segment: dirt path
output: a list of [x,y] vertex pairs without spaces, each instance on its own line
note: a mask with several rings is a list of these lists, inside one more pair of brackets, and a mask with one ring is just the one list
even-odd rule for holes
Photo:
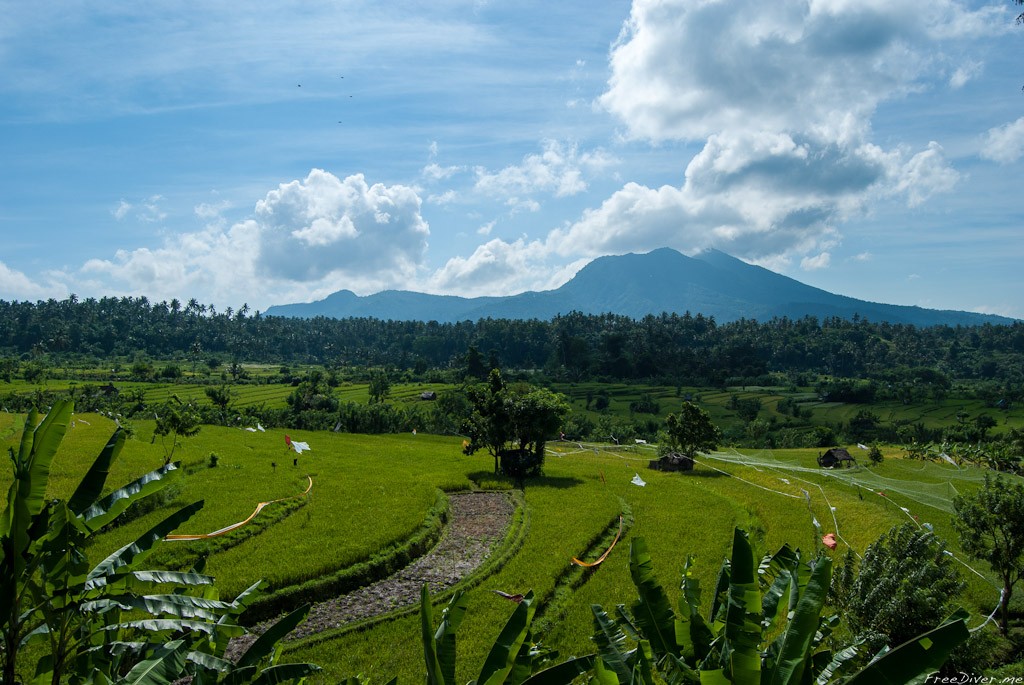
[[[289,634],[287,639],[295,639],[342,626],[348,623],[419,603],[422,584],[427,583],[433,595],[456,584],[477,569],[489,556],[493,548],[503,538],[515,508],[506,494],[493,492],[471,493],[450,494],[450,518],[443,537],[433,549],[405,568],[389,577],[345,595],[315,603],[305,621]],[[233,642],[229,651],[237,654],[267,627],[265,623],[252,628],[249,634]]]

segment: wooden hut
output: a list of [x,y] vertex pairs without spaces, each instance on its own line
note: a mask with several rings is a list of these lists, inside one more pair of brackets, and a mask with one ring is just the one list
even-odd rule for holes
[[649,468],[662,471],[689,471],[693,470],[694,462],[692,458],[678,453],[673,452],[663,456],[658,459],[649,461]]
[[824,454],[819,454],[817,461],[820,467],[825,468],[833,468],[841,465],[846,467],[856,465],[856,461],[846,449],[837,447],[828,449]]

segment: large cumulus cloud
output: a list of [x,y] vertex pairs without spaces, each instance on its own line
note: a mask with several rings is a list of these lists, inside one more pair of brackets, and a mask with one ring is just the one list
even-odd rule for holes
[[200,205],[195,212],[208,223],[200,230],[168,236],[161,245],[118,251],[112,258],[88,260],[80,269],[55,275],[68,291],[144,294],[155,300],[181,297],[183,293],[199,293],[217,302],[239,302],[240,293],[254,308],[321,297],[344,287],[364,294],[388,287],[405,287],[413,280],[422,261],[429,229],[420,212],[421,199],[413,189],[399,185],[368,184],[361,174],[342,179],[324,170],[312,169],[305,178],[280,184],[257,202],[251,216],[227,226],[219,212],[224,206]]
[[817,253],[836,244],[839,226],[883,198],[899,197],[912,207],[953,186],[959,178],[936,141],[917,151],[900,145],[886,150],[872,141],[872,117],[881,102],[904,97],[926,87],[948,86],[951,60],[942,52],[944,46],[982,30],[992,11],[969,12],[941,0],[924,13],[910,0],[737,2],[665,0],[634,0],[632,12],[610,56],[611,76],[599,103],[621,122],[627,139],[654,143],[677,142],[703,145],[686,165],[684,184],[654,188],[631,182],[568,227],[556,230],[548,240],[559,253],[595,255],[669,245],[686,251],[713,245],[762,262],[789,253]]
[[323,170],[313,169],[305,179],[282,184],[257,203],[255,217],[261,236],[261,247],[257,261],[258,270],[267,276],[299,281],[316,280],[333,273],[359,276],[376,275],[381,282],[399,282],[412,275],[425,253],[430,228],[420,213],[421,201],[414,188],[398,185],[368,184],[361,173],[341,179]]

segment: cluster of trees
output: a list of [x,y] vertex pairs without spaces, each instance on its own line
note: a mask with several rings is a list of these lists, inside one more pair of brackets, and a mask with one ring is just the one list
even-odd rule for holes
[[[247,307],[219,312],[193,301],[152,303],[145,298],[78,299],[72,296],[62,301],[0,302],[0,353],[13,357],[92,355],[97,358],[146,356],[195,365],[200,361],[297,362],[352,366],[390,366],[419,373],[462,366],[467,348],[485,351],[490,363],[478,352],[477,365],[484,374],[498,362],[503,368],[542,370],[554,379],[658,380],[668,383],[714,387],[741,382],[778,381],[771,374],[786,374],[798,381],[801,373],[876,379],[875,393],[942,393],[951,377],[997,381],[1019,395],[1024,375],[1024,324],[918,328],[914,326],[834,318],[776,319],[765,322],[745,320],[724,324],[698,314],[664,314],[636,320],[624,316],[569,314],[548,321],[487,319],[455,323],[383,321],[375,319],[293,319],[250,313]],[[0,370],[10,374],[9,361]]]

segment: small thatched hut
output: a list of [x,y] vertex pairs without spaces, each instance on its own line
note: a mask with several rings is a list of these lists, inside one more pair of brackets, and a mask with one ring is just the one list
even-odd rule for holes
[[853,457],[845,448],[831,448],[823,454],[819,454],[817,461],[820,467],[825,468],[833,468],[841,465],[846,467],[856,465],[856,461]]
[[688,471],[692,470],[694,466],[693,458],[674,452],[667,454],[656,460],[650,460],[649,465],[649,469],[664,471]]

